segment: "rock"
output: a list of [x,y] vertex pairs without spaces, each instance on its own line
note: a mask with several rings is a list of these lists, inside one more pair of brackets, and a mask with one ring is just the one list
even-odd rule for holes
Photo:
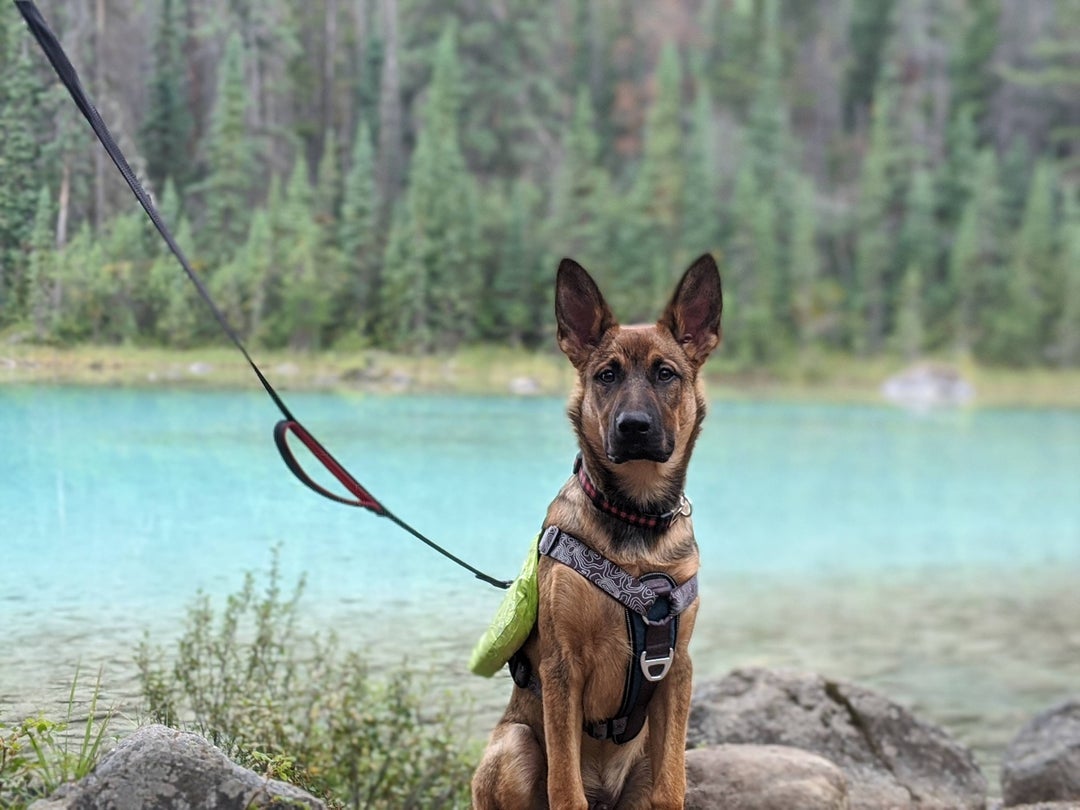
[[888,378],[881,387],[882,396],[889,401],[906,407],[923,408],[942,406],[954,406],[967,404],[974,399],[975,391],[973,385],[964,378],[956,368],[941,364],[918,363]]
[[191,375],[198,376],[203,376],[213,371],[213,365],[201,361],[197,361],[189,365],[188,370]]
[[1017,735],[1009,745],[1004,755],[1002,771],[1002,788],[1006,807],[1041,802],[1070,801],[1080,806],[1080,699],[1073,699],[1053,707],[1035,716]]
[[63,786],[49,798],[33,803],[30,810],[73,810],[157,808],[161,810],[187,810],[192,807],[213,810],[242,810],[275,806],[325,809],[324,803],[292,785],[260,776],[229,761],[222,752],[198,735],[152,724],[137,730],[103,758],[95,770],[81,781]]
[[719,681],[703,683],[695,690],[688,735],[688,745],[731,743],[792,746],[821,755],[842,768],[848,780],[851,809],[908,808],[954,810],[986,807],[987,785],[969,750],[952,740],[944,731],[919,720],[903,708],[863,688],[813,675],[753,668],[736,670]]
[[847,781],[842,771],[834,764],[816,755],[798,749],[780,746],[723,745],[688,751],[686,757],[688,787],[685,805],[686,810],[838,810],[845,810],[849,807]]
[[535,396],[541,392],[541,386],[538,380],[532,377],[520,376],[510,380],[508,386],[510,393],[519,396]]

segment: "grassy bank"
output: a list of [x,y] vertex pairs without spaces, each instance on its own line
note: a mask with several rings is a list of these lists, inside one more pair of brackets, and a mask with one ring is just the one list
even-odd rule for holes
[[[534,352],[491,346],[465,348],[451,355],[415,357],[370,350],[345,352],[297,353],[278,351],[256,351],[255,358],[275,386],[283,390],[363,390],[379,393],[439,393],[501,395],[517,393],[563,396],[573,383],[573,371],[563,356],[554,351]],[[65,384],[146,387],[253,388],[259,385],[240,354],[230,347],[218,346],[184,350],[106,346],[52,347],[11,344],[0,347],[0,384]],[[765,369],[742,369],[722,354],[706,368],[713,398],[734,399],[759,397],[843,402],[881,402],[880,383],[907,365],[899,358],[882,357],[867,359],[841,355],[819,355],[792,358]],[[952,364],[975,386],[977,406],[1080,407],[1080,370],[988,368],[963,361]]]

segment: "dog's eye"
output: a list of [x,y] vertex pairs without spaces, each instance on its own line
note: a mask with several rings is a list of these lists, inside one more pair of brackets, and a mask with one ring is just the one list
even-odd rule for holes
[[661,382],[667,382],[671,381],[677,377],[676,371],[666,366],[661,366],[657,372],[657,379]]
[[601,383],[606,384],[611,384],[616,382],[617,376],[615,370],[609,367],[602,370],[596,375],[596,380]]

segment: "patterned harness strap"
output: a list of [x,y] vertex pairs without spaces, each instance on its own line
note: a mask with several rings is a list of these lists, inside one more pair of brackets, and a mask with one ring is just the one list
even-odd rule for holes
[[[648,705],[656,688],[668,673],[674,658],[678,631],[678,617],[698,598],[697,574],[678,587],[666,574],[655,573],[636,578],[576,538],[553,526],[546,529],[539,542],[539,553],[570,567],[624,606],[633,656],[628,666],[621,705],[615,717],[602,721],[585,724],[585,731],[594,738],[622,744],[635,738],[644,726]],[[509,661],[510,672],[516,684],[540,695],[540,681],[523,652],[519,650]]]

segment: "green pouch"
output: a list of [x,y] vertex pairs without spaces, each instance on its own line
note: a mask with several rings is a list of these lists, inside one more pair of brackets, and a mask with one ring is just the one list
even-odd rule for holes
[[539,534],[532,542],[521,571],[508,590],[491,623],[472,651],[469,663],[470,672],[489,678],[500,670],[514,653],[523,645],[535,625],[538,609],[538,596],[537,573]]

